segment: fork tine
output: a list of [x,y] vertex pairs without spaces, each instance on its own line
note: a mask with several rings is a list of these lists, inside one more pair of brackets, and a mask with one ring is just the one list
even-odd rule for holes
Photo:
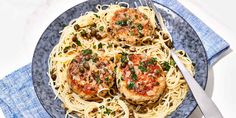
[[141,6],[143,6],[143,4],[142,0],[139,0]]
[[148,1],[147,0],[143,0],[146,6],[150,6],[148,4]]
[[137,2],[134,2],[135,7],[137,8],[138,6]]
[[151,0],[146,0],[148,4],[149,7],[152,8],[155,13],[155,15],[157,19],[157,25],[160,26],[160,27],[162,30],[167,31],[167,29],[165,25],[164,24],[161,14],[157,11],[156,6],[155,6],[153,1]]

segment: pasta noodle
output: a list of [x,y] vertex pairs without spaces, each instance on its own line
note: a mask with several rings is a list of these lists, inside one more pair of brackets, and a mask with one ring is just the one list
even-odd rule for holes
[[[97,12],[90,11],[76,19],[72,20],[63,30],[58,44],[53,48],[48,61],[49,66],[48,74],[50,79],[49,83],[56,95],[55,99],[59,98],[63,102],[63,106],[66,110],[66,116],[73,117],[86,117],[84,118],[96,117],[100,118],[107,117],[125,117],[123,118],[131,117],[142,118],[150,117],[161,118],[165,117],[177,109],[177,108],[182,102],[188,91],[187,85],[181,73],[171,57],[170,52],[172,40],[168,32],[158,29],[155,24],[155,14],[150,8],[142,6],[135,9],[131,8],[125,8],[120,5],[124,4],[128,7],[130,6],[126,3],[120,3],[116,5],[97,5]],[[162,67],[165,86],[164,92],[150,104],[144,105],[138,101],[134,104],[128,101],[126,97],[120,92],[120,80],[123,76],[120,67],[122,63],[120,61],[123,53],[130,55],[142,55],[145,57],[152,57],[155,61],[158,67]],[[74,88],[70,86],[73,84],[73,78],[71,83],[68,78],[69,70],[73,71],[73,63],[79,63],[78,60],[86,58],[87,53],[90,55],[97,54],[100,60],[107,63],[106,67],[106,72],[107,78],[92,81],[91,83],[103,83],[98,88],[95,95],[87,97],[87,96],[74,91],[81,88]],[[146,20],[137,21],[141,24],[148,24],[146,25],[137,26],[138,34],[135,33],[136,29],[129,29],[128,34],[125,34],[127,29],[118,29],[120,28],[129,26],[129,22],[123,22],[113,21],[121,18],[113,15],[121,15],[125,12],[137,14],[137,18],[146,19]],[[194,68],[190,59],[183,50],[177,50],[176,52],[181,60],[192,75],[194,75]],[[89,69],[92,72],[84,72],[85,67],[80,69],[79,71],[90,74],[97,70],[102,71],[102,68],[91,65],[91,63],[96,63],[89,60],[88,63],[90,64]],[[101,82],[106,80],[113,81],[109,83]],[[148,30],[144,29],[147,25]],[[115,73],[115,79],[112,73]],[[135,24],[135,20],[131,21]],[[113,31],[111,34],[109,30]],[[122,11],[120,13],[116,11]],[[120,40],[119,37],[123,37]],[[111,61],[108,59],[114,59]],[[134,32],[132,36],[132,31]]]

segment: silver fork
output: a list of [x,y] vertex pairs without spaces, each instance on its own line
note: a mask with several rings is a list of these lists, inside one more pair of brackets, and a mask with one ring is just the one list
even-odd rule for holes
[[[171,55],[173,59],[174,59],[176,63],[183,75],[189,87],[192,92],[195,99],[198,105],[201,110],[201,111],[206,118],[223,118],[223,117],[219,110],[212,100],[208,97],[204,91],[196,81],[187,70],[182,63],[178,58],[178,57],[172,49],[171,51]],[[139,0],[140,5],[143,6],[147,6],[153,9],[154,10],[157,21],[158,22],[157,25],[159,25],[161,29],[168,32],[166,27],[163,22],[161,15],[156,9],[152,0]],[[138,7],[138,3],[134,1],[135,7]],[[172,36],[170,35],[169,35],[170,37]]]

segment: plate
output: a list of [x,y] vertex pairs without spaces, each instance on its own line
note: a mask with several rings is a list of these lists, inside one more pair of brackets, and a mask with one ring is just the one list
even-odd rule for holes
[[[32,64],[32,70],[33,82],[34,88],[40,102],[47,112],[53,117],[61,118],[59,117],[65,117],[65,110],[61,106],[62,102],[58,99],[55,100],[55,95],[53,91],[49,85],[49,79],[47,75],[48,65],[48,61],[49,55],[54,46],[58,43],[60,36],[60,31],[73,19],[78,17],[87,11],[96,11],[96,4],[108,4],[117,2],[117,0],[90,0],[92,1],[87,1],[79,4],[71,8],[63,13],[52,22],[47,28],[42,35],[35,49]],[[186,22],[183,18],[176,13],[170,9],[158,3],[156,5],[158,10],[161,14],[169,31],[172,36],[175,48],[185,50],[191,59],[195,64],[195,69],[196,71],[195,78],[201,87],[205,88],[207,80],[208,72],[208,66],[206,53],[201,41],[197,34],[191,26],[191,25]],[[191,92],[188,92],[186,97],[181,105],[177,109],[177,110],[171,113],[168,117],[177,117],[184,118],[189,116],[196,107],[197,105]],[[130,3],[130,7],[134,5],[133,2],[126,0],[121,0]]]

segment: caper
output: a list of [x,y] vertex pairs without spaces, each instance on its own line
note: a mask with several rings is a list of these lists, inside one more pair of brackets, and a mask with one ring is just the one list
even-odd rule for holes
[[131,47],[128,45],[124,45],[123,48],[128,49]]
[[55,81],[57,77],[56,74],[52,74],[51,76],[52,80],[54,80]]
[[83,65],[84,68],[88,70],[90,69],[90,66],[88,62],[84,62]]
[[90,34],[92,35],[90,36],[96,36],[97,30],[94,28],[89,29],[91,30]]
[[92,57],[92,61],[95,62],[97,62],[99,60],[98,55],[96,52]]
[[89,33],[87,33],[86,37],[89,39],[91,39],[91,34]]
[[157,39],[159,39],[159,35],[158,34],[154,34],[154,38]]
[[74,28],[76,31],[79,30],[80,27],[77,23],[76,25],[75,23]]
[[121,68],[125,68],[127,63],[121,63]]
[[85,30],[82,30],[80,33],[82,37],[86,37],[87,33]]
[[166,47],[172,48],[173,46],[173,42],[172,44],[171,40],[169,40],[164,43],[168,46]]
[[114,57],[112,57],[111,56],[110,61],[114,62]]
[[83,67],[84,66],[79,66],[79,69],[80,73],[84,73],[85,71]]
[[91,75],[92,75],[93,78],[95,78],[99,77],[99,71],[94,72],[96,71],[92,71]]
[[75,34],[72,38],[73,43],[74,42],[77,42],[78,40],[76,35]]
[[96,33],[96,36],[95,36],[97,40],[101,40],[102,38],[102,36],[100,34]]
[[112,30],[109,26],[107,29],[107,32],[111,32]]
[[76,48],[76,44],[72,44],[72,48]]
[[163,39],[165,40],[169,39],[169,35],[165,33],[163,35]]

